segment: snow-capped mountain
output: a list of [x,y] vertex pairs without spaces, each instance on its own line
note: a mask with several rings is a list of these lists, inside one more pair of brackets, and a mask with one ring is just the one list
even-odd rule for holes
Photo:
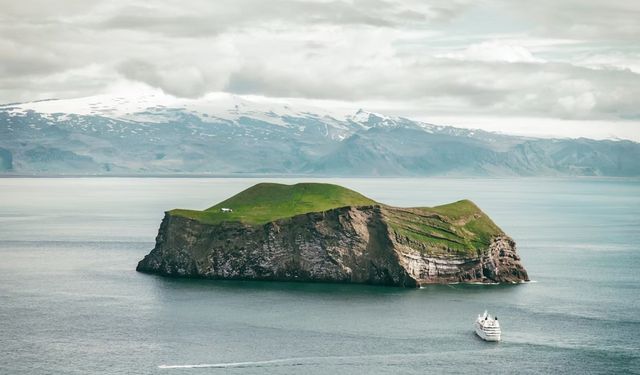
[[640,175],[640,167],[635,162],[640,154],[639,144],[627,141],[547,140],[502,135],[483,131],[442,126],[369,112],[360,109],[329,110],[281,101],[216,93],[197,99],[176,98],[158,91],[117,95],[102,95],[76,99],[52,100],[0,105],[0,172],[23,174],[174,174],[179,173],[224,174],[247,173],[361,175],[432,175],[436,174],[495,175],[550,175],[567,174],[590,175]]
[[292,128],[300,128],[300,125],[286,121],[287,118],[309,118],[323,121],[326,126],[329,136],[340,138],[340,134],[349,134],[353,132],[345,121],[345,113],[323,111],[313,108],[292,108],[285,104],[275,102],[253,101],[239,96],[221,93],[214,93],[198,99],[177,98],[158,91],[152,91],[139,95],[102,95],[83,98],[60,100],[48,100],[0,106],[0,110],[4,110],[13,117],[23,117],[30,113],[36,113],[53,122],[63,122],[72,117],[97,117],[118,121],[138,123],[160,124],[183,120],[186,115],[205,123],[237,123],[246,118],[274,125]]
[[55,99],[0,105],[0,110],[3,110],[12,117],[24,117],[30,113],[36,113],[53,122],[62,122],[74,117],[99,117],[107,119],[140,123],[166,123],[182,119],[184,115],[193,116],[206,123],[230,122],[237,123],[247,118],[266,123],[301,130],[307,125],[291,119],[308,119],[314,121],[321,121],[325,126],[327,136],[334,139],[342,139],[360,130],[384,127],[392,128],[403,127],[419,128],[430,133],[447,133],[453,135],[472,135],[475,131],[445,126],[440,126],[393,116],[388,116],[359,109],[333,110],[297,104],[294,109],[290,104],[284,102],[268,101],[259,97],[254,98],[222,93],[211,93],[199,99],[179,98],[166,94],[159,90],[149,90],[142,93],[127,93],[111,95],[100,95],[82,98],[59,100]]

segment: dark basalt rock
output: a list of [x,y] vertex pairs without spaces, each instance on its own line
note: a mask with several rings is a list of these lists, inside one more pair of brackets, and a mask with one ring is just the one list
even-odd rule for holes
[[461,282],[515,283],[528,280],[528,276],[516,252],[515,242],[506,235],[495,236],[484,250],[467,254],[443,254],[428,243],[417,243],[402,236],[389,225],[388,216],[401,209],[380,205],[337,208],[322,212],[314,212],[278,220],[261,225],[250,225],[237,222],[225,222],[214,224],[205,224],[192,219],[166,213],[159,230],[155,247],[137,266],[138,271],[166,276],[223,279],[299,281],[318,282],[360,283],[408,287],[417,287],[423,284]]

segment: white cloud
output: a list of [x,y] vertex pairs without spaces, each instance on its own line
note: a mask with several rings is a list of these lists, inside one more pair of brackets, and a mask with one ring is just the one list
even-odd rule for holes
[[520,45],[507,44],[499,41],[494,40],[473,44],[462,50],[447,53],[439,55],[439,57],[449,58],[459,60],[491,61],[510,62],[508,63],[521,62],[539,63],[545,60],[537,58],[526,48]]
[[[0,0],[0,102],[92,95],[105,91],[112,83],[124,80],[145,83],[177,96],[196,97],[214,91],[315,100],[370,103],[410,114],[427,111],[436,116],[542,118],[614,122],[640,118],[640,77],[638,36],[640,3],[625,1],[571,0],[560,2],[549,0],[528,4],[503,0],[472,1],[328,0],[250,0],[190,1],[166,0],[150,3],[142,0],[99,2],[74,0],[23,2]],[[486,15],[499,8],[495,25],[484,17],[469,18],[473,24],[457,22],[466,14],[480,8]]]
[[580,117],[589,115],[596,105],[596,99],[595,95],[591,92],[584,92],[579,94],[573,95],[565,96],[558,98],[558,102],[564,112],[573,115],[573,117]]
[[524,2],[507,0],[490,0],[489,3],[509,10],[519,18],[529,21],[533,25],[530,31],[531,34],[555,37],[568,37],[582,40],[603,41],[627,41],[631,43],[637,42],[640,31],[640,23],[636,21],[640,18],[640,2],[625,0],[541,0]]
[[614,68],[631,70],[635,73],[640,74],[640,50],[625,53],[620,51],[608,51],[587,52],[583,52],[579,54],[572,59],[573,64],[587,67],[595,69],[609,69]]

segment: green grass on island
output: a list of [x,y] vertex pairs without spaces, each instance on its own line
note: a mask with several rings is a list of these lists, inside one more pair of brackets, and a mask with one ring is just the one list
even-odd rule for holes
[[[239,221],[247,224],[258,225],[281,219],[311,212],[319,212],[346,206],[361,206],[377,204],[376,202],[352,190],[337,185],[318,183],[301,183],[293,185],[288,185],[272,183],[260,183],[241,192],[234,196],[203,211],[178,209],[170,211],[171,214],[195,219],[204,223],[213,224],[228,221]],[[233,212],[222,212],[222,208],[231,208]]]
[[504,233],[489,217],[472,202],[468,200],[462,200],[454,203],[433,207],[405,208],[398,208],[388,211],[387,222],[396,234],[402,236],[415,243],[427,245],[428,249],[422,249],[431,255],[456,257],[462,255],[467,256],[478,255],[487,248],[493,238]]
[[[260,183],[241,192],[234,196],[203,211],[178,209],[170,211],[171,215],[186,217],[207,224],[215,224],[223,222],[240,222],[251,225],[260,225],[277,220],[311,212],[321,212],[340,207],[378,205],[384,207],[388,224],[395,233],[413,242],[426,245],[424,250],[432,254],[457,256],[468,255],[487,248],[492,238],[503,233],[499,227],[470,200],[462,200],[454,203],[433,207],[399,208],[387,206],[364,196],[357,192],[337,185],[320,183],[301,183],[293,185],[270,183]],[[222,208],[230,208],[233,212],[223,212]]]

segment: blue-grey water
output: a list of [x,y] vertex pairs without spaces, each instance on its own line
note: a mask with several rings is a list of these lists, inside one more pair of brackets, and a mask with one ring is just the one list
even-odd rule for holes
[[[640,181],[619,179],[327,179],[357,190],[377,200],[399,206],[435,205],[470,197],[517,241],[523,261],[534,282],[515,286],[444,285],[412,290],[373,286],[188,280],[169,279],[134,272],[137,261],[150,251],[164,210],[177,207],[204,208],[262,180],[251,179],[131,178],[0,178],[0,374],[216,374],[354,374],[539,373],[588,374],[640,373]],[[504,340],[496,345],[475,338],[471,323],[486,308],[500,317]]]

